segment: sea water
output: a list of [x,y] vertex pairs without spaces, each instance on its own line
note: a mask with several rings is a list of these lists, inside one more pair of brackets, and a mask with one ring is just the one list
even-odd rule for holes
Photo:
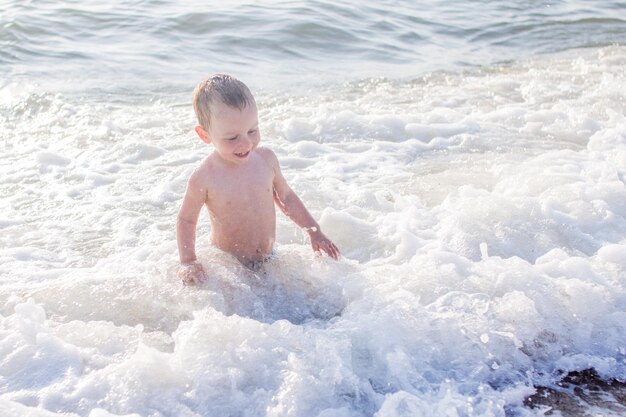
[[[220,416],[376,417],[542,415],[547,410],[525,408],[522,401],[539,386],[555,387],[564,372],[593,368],[605,379],[626,379],[626,4],[622,1],[359,1],[178,2],[161,0],[122,2],[5,0],[0,2],[0,410],[2,417]],[[189,174],[211,150],[195,137],[190,92],[203,75],[227,71],[249,84],[257,99],[263,144],[276,152],[286,179],[344,254],[339,262],[312,253],[304,233],[279,214],[275,255],[260,271],[251,271],[209,245],[209,215],[202,213],[198,230],[198,255],[211,279],[205,286],[183,287],[177,278],[176,216]],[[614,402],[594,415],[624,415],[624,407]]]

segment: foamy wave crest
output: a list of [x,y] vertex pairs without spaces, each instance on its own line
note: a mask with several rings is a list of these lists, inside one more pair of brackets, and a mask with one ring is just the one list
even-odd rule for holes
[[[305,236],[285,216],[278,216],[276,255],[258,271],[251,271],[207,243],[211,225],[205,212],[199,220],[197,253],[212,279],[202,287],[184,287],[178,282],[175,219],[189,173],[212,150],[195,137],[188,91],[146,97],[125,93],[75,95],[38,87],[0,87],[0,176],[0,414],[10,416],[296,416],[300,417],[442,415],[475,416],[542,415],[545,410],[525,408],[524,399],[543,386],[568,394],[559,383],[564,373],[592,368],[606,381],[626,375],[626,239],[626,159],[625,104],[615,85],[624,85],[625,47],[614,46],[539,57],[528,61],[455,72],[436,72],[405,78],[355,79],[288,90],[255,89],[264,143],[278,154],[284,175],[344,255],[339,262],[312,253]],[[619,398],[605,397],[602,414],[623,415]]]

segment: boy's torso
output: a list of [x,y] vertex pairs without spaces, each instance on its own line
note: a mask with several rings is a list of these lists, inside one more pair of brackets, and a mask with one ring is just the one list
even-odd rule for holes
[[271,253],[275,237],[276,214],[275,214],[273,185],[274,177],[274,170],[256,149],[245,163],[237,166],[227,166],[218,163],[208,164],[206,171],[208,184],[207,189],[207,207],[210,214],[212,226],[212,241],[217,247],[234,255],[242,262],[256,261],[264,258]]

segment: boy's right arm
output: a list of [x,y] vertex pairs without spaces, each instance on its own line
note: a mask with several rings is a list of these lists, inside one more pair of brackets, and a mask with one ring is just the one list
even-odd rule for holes
[[189,179],[181,207],[178,214],[176,227],[178,248],[181,267],[178,274],[184,284],[191,284],[204,282],[207,278],[201,265],[197,260],[195,251],[196,231],[196,225],[201,210],[206,201],[207,195],[207,189],[200,174],[196,170]]

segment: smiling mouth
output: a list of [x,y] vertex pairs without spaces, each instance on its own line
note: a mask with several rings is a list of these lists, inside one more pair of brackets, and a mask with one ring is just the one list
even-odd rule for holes
[[235,153],[236,156],[240,158],[244,158],[248,156],[250,152],[251,151],[247,151],[243,153]]

